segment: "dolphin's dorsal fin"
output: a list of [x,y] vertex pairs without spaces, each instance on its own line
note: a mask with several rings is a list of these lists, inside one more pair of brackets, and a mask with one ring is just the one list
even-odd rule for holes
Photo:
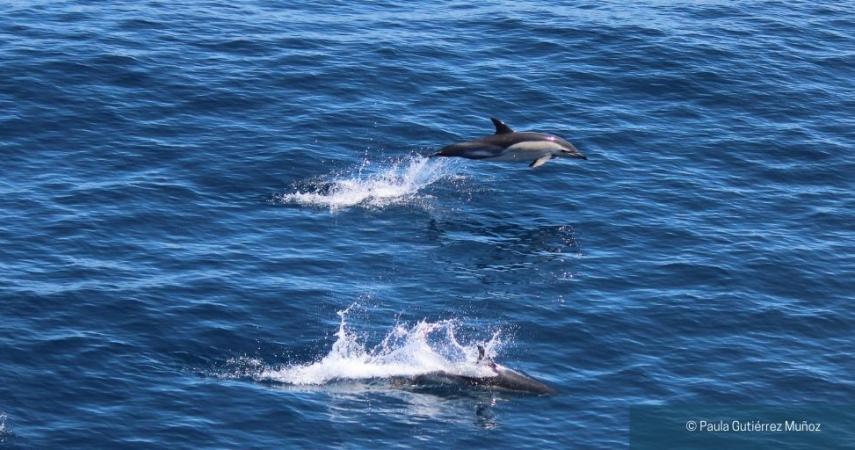
[[484,347],[481,345],[477,345],[478,353],[478,358],[475,364],[480,364],[484,363],[491,368],[495,370],[496,363],[491,358],[487,356]]
[[491,120],[495,126],[496,130],[495,134],[500,134],[513,133],[514,131],[507,125],[499,119],[491,116]]

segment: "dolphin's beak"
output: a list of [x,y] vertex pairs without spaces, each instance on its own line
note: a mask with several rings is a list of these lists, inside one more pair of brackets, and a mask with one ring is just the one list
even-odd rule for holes
[[562,156],[579,159],[587,160],[587,156],[582,153],[577,149],[571,145],[571,147],[567,149],[562,150]]

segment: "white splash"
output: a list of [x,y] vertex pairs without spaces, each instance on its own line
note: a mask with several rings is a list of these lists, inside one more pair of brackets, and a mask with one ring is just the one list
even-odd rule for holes
[[420,191],[443,178],[451,175],[450,165],[443,159],[432,159],[415,155],[376,168],[367,160],[353,173],[339,174],[309,185],[304,192],[299,190],[281,195],[278,199],[284,203],[312,206],[328,207],[331,211],[335,211],[358,205],[367,207],[380,208],[391,205],[411,203],[430,196],[420,196]]
[[296,385],[321,385],[334,381],[379,379],[402,376],[406,377],[437,371],[469,376],[495,376],[494,372],[484,364],[478,364],[478,345],[483,346],[487,355],[492,357],[502,345],[501,331],[494,331],[490,340],[461,343],[455,334],[461,326],[457,320],[444,320],[435,322],[421,321],[409,326],[398,323],[375,347],[368,348],[347,325],[347,315],[354,305],[338,313],[340,322],[335,341],[329,353],[314,362],[299,364],[291,364],[274,368],[266,368],[260,361],[252,359],[232,360],[230,364],[242,366],[238,373],[229,374],[233,376],[250,377],[258,381],[271,381]]

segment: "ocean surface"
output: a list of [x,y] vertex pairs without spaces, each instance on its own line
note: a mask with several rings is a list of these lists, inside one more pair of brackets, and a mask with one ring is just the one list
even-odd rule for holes
[[[11,448],[386,448],[390,447],[629,448],[629,408],[636,405],[855,404],[855,6],[850,2],[476,2],[88,1],[4,1],[0,17],[0,446]],[[588,155],[588,161],[559,159],[542,166],[424,157],[450,143],[493,133],[491,115],[519,130],[545,130],[566,138]],[[553,397],[464,389],[447,392],[401,385],[393,380],[437,370],[459,373],[474,370],[478,344],[500,363],[523,371],[559,390]]]

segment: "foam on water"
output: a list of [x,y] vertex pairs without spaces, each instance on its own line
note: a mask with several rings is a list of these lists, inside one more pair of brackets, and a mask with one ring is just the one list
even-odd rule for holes
[[348,326],[347,315],[355,305],[351,306],[339,312],[340,322],[335,341],[329,353],[313,362],[290,364],[280,367],[265,367],[260,361],[251,359],[230,360],[230,365],[242,367],[230,373],[229,377],[250,377],[257,381],[271,381],[296,385],[320,385],[336,381],[381,379],[402,376],[412,376],[437,371],[469,376],[493,376],[494,372],[482,364],[478,364],[478,345],[483,346],[487,355],[493,357],[503,343],[501,330],[494,330],[488,340],[462,342],[459,336],[462,326],[458,320],[452,319],[433,322],[423,320],[411,325],[396,324],[376,346],[368,347],[356,332]]
[[303,189],[281,195],[279,199],[282,203],[326,207],[333,211],[359,205],[367,207],[380,208],[391,205],[410,203],[430,196],[419,195],[423,189],[440,180],[453,175],[451,164],[441,159],[431,159],[417,155],[412,155],[403,159],[393,161],[374,167],[369,160],[364,160],[358,168],[343,174],[337,174],[310,184]]

